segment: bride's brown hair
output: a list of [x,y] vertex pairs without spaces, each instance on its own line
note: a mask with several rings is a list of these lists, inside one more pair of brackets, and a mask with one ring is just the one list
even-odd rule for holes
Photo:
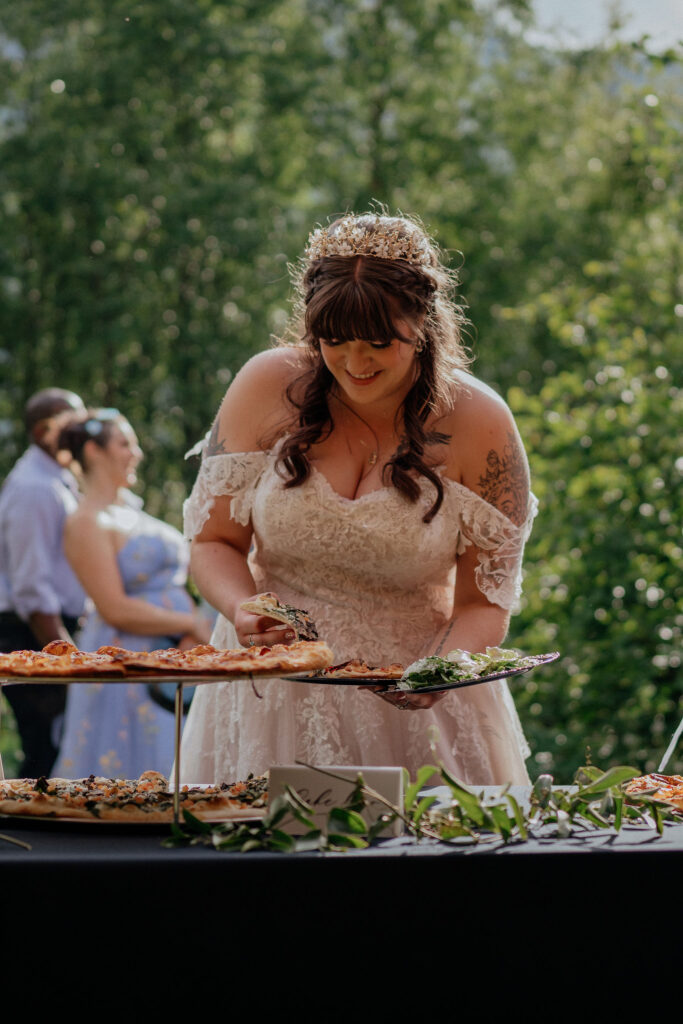
[[[462,309],[449,298],[457,280],[455,273],[442,266],[437,249],[419,225],[409,218],[368,215],[343,217],[311,236],[306,258],[301,263],[296,276],[297,302],[294,320],[281,344],[305,344],[306,368],[285,390],[289,401],[296,411],[296,420],[280,449],[276,464],[288,488],[302,484],[312,471],[307,454],[313,444],[328,437],[334,427],[327,400],[334,381],[320,354],[320,339],[342,342],[360,339],[389,343],[396,338],[416,344],[418,374],[402,405],[403,433],[397,451],[384,467],[383,478],[414,503],[422,493],[414,473],[427,477],[436,490],[436,499],[423,518],[430,523],[443,502],[443,484],[438,474],[424,459],[426,445],[448,443],[449,435],[425,427],[430,414],[443,415],[453,406],[456,370],[466,370],[469,361],[460,337],[466,320]],[[396,325],[409,324],[410,335]]]

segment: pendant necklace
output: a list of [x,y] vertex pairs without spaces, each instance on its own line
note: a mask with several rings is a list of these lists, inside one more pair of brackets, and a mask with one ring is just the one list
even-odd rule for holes
[[[370,447],[362,438],[358,438],[359,444],[369,452],[365,460],[369,468],[367,472],[362,475],[364,476],[378,463],[380,445],[377,437],[374,431],[361,417],[357,417],[365,424],[372,433],[375,440],[375,448],[369,451]],[[343,416],[340,421],[349,454],[353,456],[353,453],[344,421]],[[341,402],[339,403],[346,409],[345,403]]]

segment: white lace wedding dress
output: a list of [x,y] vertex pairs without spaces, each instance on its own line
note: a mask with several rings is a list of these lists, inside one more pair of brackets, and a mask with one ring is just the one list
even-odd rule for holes
[[[532,497],[527,522],[521,529],[468,488],[446,478],[443,506],[429,525],[421,518],[433,502],[434,488],[421,478],[422,497],[415,505],[390,486],[353,500],[341,497],[315,468],[305,484],[287,490],[275,470],[275,452],[250,452],[206,457],[185,508],[185,530],[190,540],[208,518],[215,496],[232,495],[231,514],[238,523],[253,523],[254,544],[248,560],[258,591],[274,591],[283,602],[308,610],[339,662],[356,656],[371,664],[408,663],[433,650],[437,636],[452,612],[456,556],[474,543],[480,551],[476,583],[489,600],[509,609],[520,593],[522,551],[537,504]],[[421,764],[441,762],[461,780],[474,784],[529,782],[524,762],[529,753],[507,684],[500,681],[453,691],[429,710],[400,711],[371,693],[352,686],[314,685],[274,679],[257,681],[258,697],[248,680],[197,687],[182,740],[181,773],[182,782],[230,782],[297,759],[317,765],[403,765],[413,774]],[[232,624],[220,616],[211,642],[225,649],[239,646]]]

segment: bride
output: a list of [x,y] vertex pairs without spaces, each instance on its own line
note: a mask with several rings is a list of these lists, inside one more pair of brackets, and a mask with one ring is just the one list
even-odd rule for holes
[[[282,602],[307,609],[339,662],[358,657],[376,666],[459,648],[476,651],[502,643],[520,587],[522,553],[535,511],[524,450],[510,412],[501,397],[470,374],[460,338],[464,315],[449,297],[455,277],[441,264],[436,246],[412,219],[369,214],[345,216],[311,235],[301,267],[298,312],[288,341],[249,360],[230,386],[205,446],[199,475],[185,509],[186,534],[192,541],[191,571],[202,594],[221,612],[212,641],[222,647],[292,641],[293,634],[274,620],[242,611],[240,604],[260,591],[274,591]],[[529,781],[524,763],[528,750],[507,684],[501,681],[443,694],[383,694],[352,687],[267,680],[255,692],[247,681],[198,688],[183,737],[182,777],[185,782],[229,781],[298,759],[319,765],[405,765],[411,772],[436,758],[463,781],[479,784]]]

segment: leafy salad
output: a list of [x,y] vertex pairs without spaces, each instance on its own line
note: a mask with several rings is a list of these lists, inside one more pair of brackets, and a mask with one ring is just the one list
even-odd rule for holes
[[458,683],[512,669],[522,669],[536,664],[537,658],[522,655],[519,651],[495,647],[487,647],[485,653],[473,653],[458,649],[449,652],[445,657],[431,656],[420,659],[408,666],[397,686],[399,690],[415,690],[425,687],[451,683]]

